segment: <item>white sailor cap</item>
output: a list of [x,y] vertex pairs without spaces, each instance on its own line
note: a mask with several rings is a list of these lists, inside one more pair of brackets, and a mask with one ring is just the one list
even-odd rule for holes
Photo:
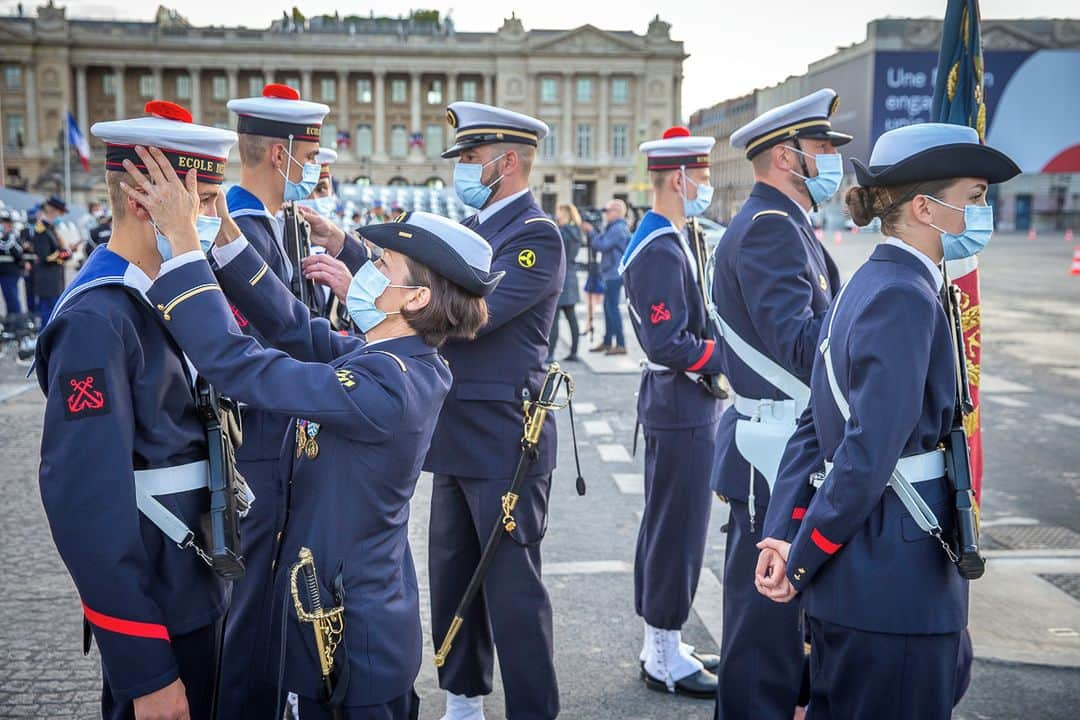
[[868,167],[856,159],[852,159],[858,183],[863,186],[895,185],[961,177],[986,178],[991,184],[1007,181],[1021,172],[1015,162],[1001,151],[982,144],[976,130],[967,126],[943,123],[925,123],[900,127],[883,133],[874,144]]
[[326,147],[320,147],[315,158],[315,162],[321,165],[330,165],[337,161],[338,157],[338,154],[336,150]]
[[106,171],[124,171],[123,160],[128,159],[140,170],[146,170],[144,163],[135,152],[135,145],[152,146],[161,149],[181,178],[191,169],[196,169],[198,182],[222,184],[229,150],[237,141],[237,135],[233,131],[195,124],[190,113],[183,107],[171,102],[155,100],[145,104],[146,117],[95,123],[90,129],[91,134],[106,143]]
[[394,250],[423,264],[436,273],[474,295],[483,297],[491,292],[506,272],[491,272],[492,250],[488,242],[471,229],[441,216],[425,212],[416,211],[402,214],[389,223],[370,225],[361,229],[361,237],[382,248]]
[[486,104],[462,101],[453,103],[448,107],[446,113],[448,122],[456,131],[454,144],[441,154],[443,158],[453,158],[458,156],[463,149],[484,144],[509,142],[524,144],[536,147],[549,131],[548,124],[530,116]]
[[837,94],[833,89],[825,88],[786,104],[769,110],[732,133],[730,140],[732,147],[745,150],[748,159],[774,145],[802,137],[827,140],[835,147],[851,142],[852,136],[832,130],[830,118],[835,112],[839,103]]
[[709,167],[709,154],[715,142],[715,137],[691,136],[689,129],[683,126],[674,126],[665,131],[660,140],[646,141],[639,146],[639,151],[647,156],[647,169],[651,171],[659,171],[683,168],[696,168]]
[[287,85],[272,83],[264,87],[262,96],[229,100],[227,107],[238,115],[237,133],[250,134],[301,141],[320,142],[322,121],[331,109],[325,104],[301,100],[298,92]]

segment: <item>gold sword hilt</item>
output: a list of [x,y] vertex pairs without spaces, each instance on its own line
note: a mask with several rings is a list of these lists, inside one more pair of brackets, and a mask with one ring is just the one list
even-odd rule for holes
[[453,642],[460,630],[463,624],[463,618],[459,616],[455,615],[452,621],[449,629],[439,649],[434,658],[434,663],[437,668],[441,668],[445,665],[446,659],[452,647]]
[[[313,556],[309,548],[303,547],[299,550],[298,561],[290,567],[290,588],[298,620],[312,625],[322,676],[329,677],[333,669],[336,650],[343,637],[344,625],[344,605],[324,609],[321,605],[321,600],[318,596],[318,584]],[[305,584],[313,595],[309,600],[312,604],[312,610],[306,609],[300,596],[299,576],[302,571],[306,574]]]

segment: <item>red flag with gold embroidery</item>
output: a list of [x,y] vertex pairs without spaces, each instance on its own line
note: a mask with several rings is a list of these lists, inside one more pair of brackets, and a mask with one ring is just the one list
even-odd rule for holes
[[981,437],[980,371],[981,367],[981,331],[979,274],[976,257],[947,262],[947,271],[952,284],[961,290],[960,304],[961,320],[964,342],[964,352],[973,409],[965,418],[964,425],[967,434],[971,463],[972,485],[977,502],[981,500],[981,489],[983,469],[983,455]]

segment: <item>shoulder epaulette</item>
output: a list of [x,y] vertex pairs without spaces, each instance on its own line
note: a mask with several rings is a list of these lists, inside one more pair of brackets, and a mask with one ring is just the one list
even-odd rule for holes
[[535,222],[545,222],[551,224],[558,231],[558,225],[554,221],[549,218],[545,217],[534,217],[524,221],[525,224],[529,224]]
[[407,370],[405,363],[396,355],[390,352],[382,350],[372,350],[367,352],[370,354],[379,354],[384,355],[394,360],[400,368],[403,373],[408,371]]
[[752,216],[752,220],[756,220],[760,217],[768,215],[774,215],[784,217],[789,217],[789,214],[785,211],[778,210],[772,209],[760,211]]
[[44,232],[46,228],[44,224],[41,220],[38,220],[35,225],[35,232],[40,233]]

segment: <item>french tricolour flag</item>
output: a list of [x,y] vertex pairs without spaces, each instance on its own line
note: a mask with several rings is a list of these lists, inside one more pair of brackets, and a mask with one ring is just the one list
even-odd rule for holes
[[69,144],[76,149],[83,167],[86,172],[90,172],[90,149],[86,138],[80,130],[72,113],[67,112],[67,128]]

